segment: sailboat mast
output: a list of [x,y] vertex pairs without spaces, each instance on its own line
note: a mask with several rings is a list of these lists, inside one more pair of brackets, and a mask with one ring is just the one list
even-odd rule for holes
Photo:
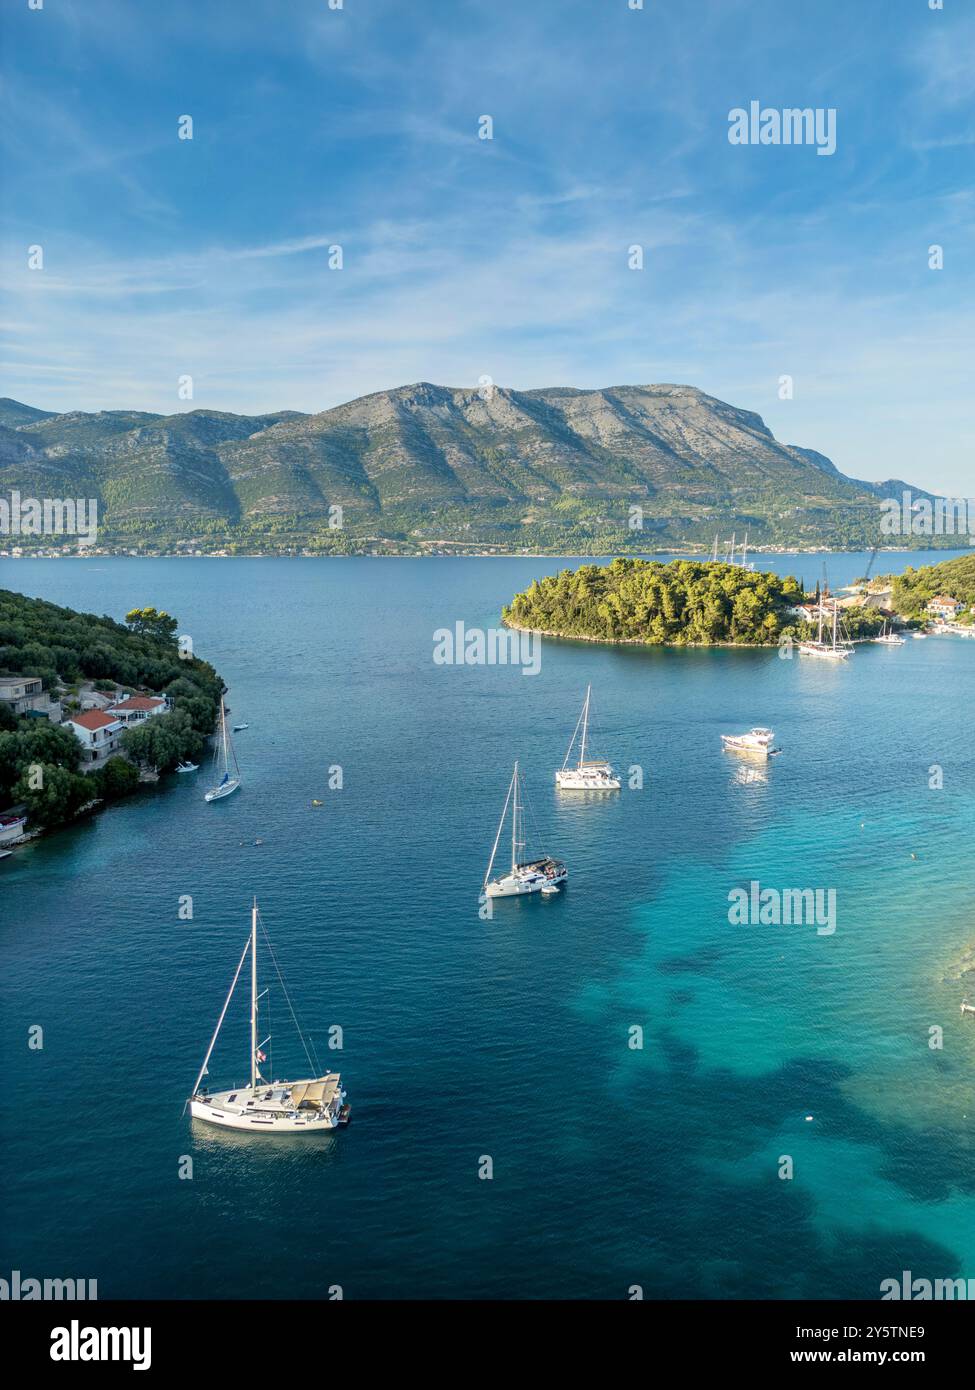
[[834,649],[836,648],[837,642],[838,603],[834,598],[833,628],[832,629],[832,644]]
[[255,896],[252,909],[251,950],[251,1089],[256,1088],[257,1074],[257,960],[256,954],[257,940],[257,922],[258,910]]
[[587,691],[584,705],[581,743],[580,750],[579,769],[581,770],[585,761],[586,742],[591,692],[591,684],[587,686]]
[[512,852],[511,873],[515,873],[517,866],[517,841],[519,806],[518,795],[518,782],[519,776],[517,760],[514,765],[513,784],[513,793],[514,797],[513,804],[512,827]]
[[224,769],[225,773],[229,771],[229,764],[228,741],[226,722],[226,712],[223,698],[221,698],[221,725]]

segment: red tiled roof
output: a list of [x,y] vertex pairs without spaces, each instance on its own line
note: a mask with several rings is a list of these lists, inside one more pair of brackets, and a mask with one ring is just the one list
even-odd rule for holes
[[148,710],[153,709],[165,703],[164,699],[159,697],[130,696],[110,707],[116,710],[127,711]]
[[91,731],[101,729],[118,722],[116,719],[98,710],[94,710],[70,716],[70,722]]

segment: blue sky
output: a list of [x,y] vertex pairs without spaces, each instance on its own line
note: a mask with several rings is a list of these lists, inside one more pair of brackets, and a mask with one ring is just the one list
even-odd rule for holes
[[[975,493],[975,427],[972,423],[975,7],[966,0],[854,0],[645,0],[641,11],[624,0],[349,0],[337,11],[325,0],[45,0],[40,12],[9,0],[4,13],[2,152],[3,393],[51,409],[323,409],[360,394],[418,380],[473,387],[483,375],[510,387],[685,382],[761,414],[780,439],[820,450],[855,477],[900,477],[946,493]],[[767,107],[835,107],[838,149],[828,158],[805,146],[731,146],[727,113],[755,99]],[[627,268],[630,245],[645,247],[643,272]],[[944,246],[944,270],[928,269],[928,246]],[[28,246],[43,246],[44,270],[27,269]],[[193,116],[193,141],[177,139],[178,117]],[[494,140],[476,138],[481,115],[493,117]],[[178,378],[193,377],[193,401],[178,399]],[[779,377],[793,376],[794,399],[779,399]],[[343,246],[343,269],[328,269],[331,244]]]

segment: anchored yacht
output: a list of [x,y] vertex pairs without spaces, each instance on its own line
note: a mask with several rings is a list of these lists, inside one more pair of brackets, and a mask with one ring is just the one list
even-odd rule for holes
[[[251,930],[201,1068],[187,1103],[192,1117],[221,1127],[260,1133],[306,1133],[330,1130],[347,1123],[350,1115],[339,1073],[318,1074],[295,1081],[269,1081],[261,1074],[260,1065],[268,1060],[271,1038],[258,1042],[258,988],[257,953],[258,906],[255,898],[252,909]],[[248,952],[251,956],[250,1083],[246,1085],[212,1093],[201,1085]],[[298,1029],[310,1067],[320,1073],[306,1041]],[[277,963],[268,941],[268,951],[277,971]],[[291,1016],[295,1018],[290,999],[284,990]],[[278,969],[277,973],[283,990],[284,984]]]
[[[532,893],[558,889],[567,879],[567,868],[563,862],[546,855],[534,860],[526,860],[519,857],[525,851],[524,826],[524,809],[520,792],[520,774],[516,761],[482,889],[483,896],[487,898],[522,895]],[[512,811],[511,864],[509,872],[495,879],[491,876],[509,805]]]
[[[556,783],[560,790],[579,790],[590,791],[619,790],[622,784],[606,759],[586,758],[586,750],[589,722],[591,695],[591,685],[588,685],[583,708],[570,742],[562,767],[555,774]],[[579,752],[578,761],[570,767],[570,759],[578,736],[579,738]]]
[[905,645],[905,639],[901,636],[893,632],[889,622],[885,622],[881,632],[878,636],[873,639],[874,643],[888,645]]
[[746,753],[766,758],[773,752],[774,731],[764,727],[754,727],[749,732],[738,735],[721,734],[722,747],[728,751]]
[[[227,729],[226,718],[226,708],[221,699],[220,741],[214,751],[214,761],[217,768],[222,768],[223,774],[220,781],[212,788],[205,793],[204,801],[211,802],[226,797],[238,789],[241,783],[239,767]],[[235,774],[231,776],[231,764]]]
[[838,602],[834,599],[833,606],[833,618],[830,636],[831,640],[827,642],[823,639],[824,624],[823,606],[820,602],[818,638],[814,641],[804,641],[797,643],[800,655],[818,657],[830,660],[845,660],[852,656],[854,649],[850,643],[838,640]]

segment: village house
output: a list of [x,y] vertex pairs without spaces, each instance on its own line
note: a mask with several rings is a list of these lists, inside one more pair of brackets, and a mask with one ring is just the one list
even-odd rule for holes
[[21,714],[34,707],[34,700],[42,694],[42,678],[23,676],[0,676],[0,701],[10,705],[15,713]]
[[121,721],[102,711],[93,710],[71,715],[65,722],[65,727],[70,727],[83,746],[82,771],[89,771],[101,765],[106,759],[119,751],[119,738],[124,726]]
[[953,621],[964,606],[961,602],[949,596],[941,595],[931,599],[926,606],[927,612],[943,621]]
[[20,675],[18,676],[0,676],[0,702],[7,704],[17,715],[36,715],[48,718],[55,722],[61,722],[61,708],[59,702],[51,699],[50,695],[44,691],[42,678]]
[[116,718],[126,727],[152,717],[169,713],[169,703],[165,697],[128,696],[123,700],[108,706],[106,713]]

